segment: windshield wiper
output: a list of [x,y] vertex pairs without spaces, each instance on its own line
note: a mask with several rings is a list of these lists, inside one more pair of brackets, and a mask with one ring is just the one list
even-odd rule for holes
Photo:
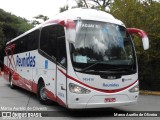
[[[99,72],[133,72],[137,71],[132,68],[134,67],[129,68],[121,67],[117,68],[108,68],[107,70],[107,67],[105,71],[98,70],[100,71]],[[106,62],[98,61],[97,62],[92,64],[92,65],[86,67],[80,70],[76,70],[79,72],[84,72],[89,69],[95,66],[95,65],[105,63],[105,65],[112,65],[110,64],[106,64]],[[99,71],[93,70],[96,72],[97,72]],[[92,69],[91,72],[93,72]]]
[[91,68],[96,65],[100,63],[105,63],[100,61],[95,63],[94,63],[91,65],[82,69],[83,70],[78,70],[78,72],[83,72],[89,69],[90,68]]
[[113,69],[107,69],[107,71],[131,71],[133,72],[136,71],[130,68],[117,68]]

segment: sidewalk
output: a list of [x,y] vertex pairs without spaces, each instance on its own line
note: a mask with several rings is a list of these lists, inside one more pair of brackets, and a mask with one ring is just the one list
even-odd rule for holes
[[150,91],[144,90],[140,90],[140,94],[143,95],[159,95],[160,97],[160,91]]

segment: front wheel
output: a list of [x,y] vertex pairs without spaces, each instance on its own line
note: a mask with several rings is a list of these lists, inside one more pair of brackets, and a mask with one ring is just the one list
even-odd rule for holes
[[48,104],[49,103],[49,99],[47,98],[46,91],[44,83],[40,83],[39,85],[38,83],[38,89],[37,94],[38,100],[39,100],[41,104]]

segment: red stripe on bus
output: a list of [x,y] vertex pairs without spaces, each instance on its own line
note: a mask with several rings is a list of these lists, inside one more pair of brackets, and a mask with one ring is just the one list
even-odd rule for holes
[[65,107],[67,107],[67,106],[57,95],[57,102],[61,105]]
[[118,89],[114,90],[106,90],[95,88],[84,83],[68,75],[64,72],[62,72],[64,71],[58,68],[58,70],[68,78],[82,85],[84,85],[84,86],[97,91],[107,93],[114,93],[122,91],[130,87],[135,84],[138,80],[137,80],[131,84],[123,88]]
[[[4,74],[5,72],[4,76],[6,77],[6,80],[10,80],[8,79],[9,75],[9,73],[10,71],[12,75],[13,73],[19,76],[17,81],[17,79],[12,81],[14,82],[13,83],[18,86],[34,93],[37,93],[37,84],[32,80],[28,80],[24,78],[17,73],[13,71],[13,70],[9,68],[5,65],[4,66]],[[48,98],[56,102],[65,107],[67,107],[67,105],[57,96],[55,96],[52,92],[47,89],[46,90],[46,94]]]
[[49,99],[55,101],[56,103],[56,96],[50,91],[46,88],[46,94]]
[[33,93],[37,93],[37,88],[38,90],[37,86],[38,85],[34,82],[32,82],[32,91]]
[[49,99],[56,102],[65,107],[67,107],[67,106],[59,97],[54,95],[52,92],[47,89],[46,90],[46,94]]
[[[9,81],[9,73],[11,73],[13,78],[13,84],[14,84],[29,91],[32,91],[33,93],[37,93],[37,83],[36,85],[35,81],[31,80],[26,80],[28,79],[24,78],[18,74],[18,73],[14,71],[10,68],[8,68],[5,64],[4,67],[4,73],[3,77],[8,81]],[[16,75],[16,80],[15,78]]]

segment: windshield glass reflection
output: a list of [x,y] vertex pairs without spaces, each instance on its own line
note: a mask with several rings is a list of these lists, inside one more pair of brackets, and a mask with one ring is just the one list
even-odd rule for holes
[[71,52],[71,56],[74,68],[78,71],[89,70],[96,70],[103,71],[109,69],[115,70],[115,68],[119,68],[120,67],[133,69],[135,65],[135,58],[133,46],[129,35],[124,27],[114,24],[95,21],[76,21],[76,38],[75,43],[71,43],[70,46]]

